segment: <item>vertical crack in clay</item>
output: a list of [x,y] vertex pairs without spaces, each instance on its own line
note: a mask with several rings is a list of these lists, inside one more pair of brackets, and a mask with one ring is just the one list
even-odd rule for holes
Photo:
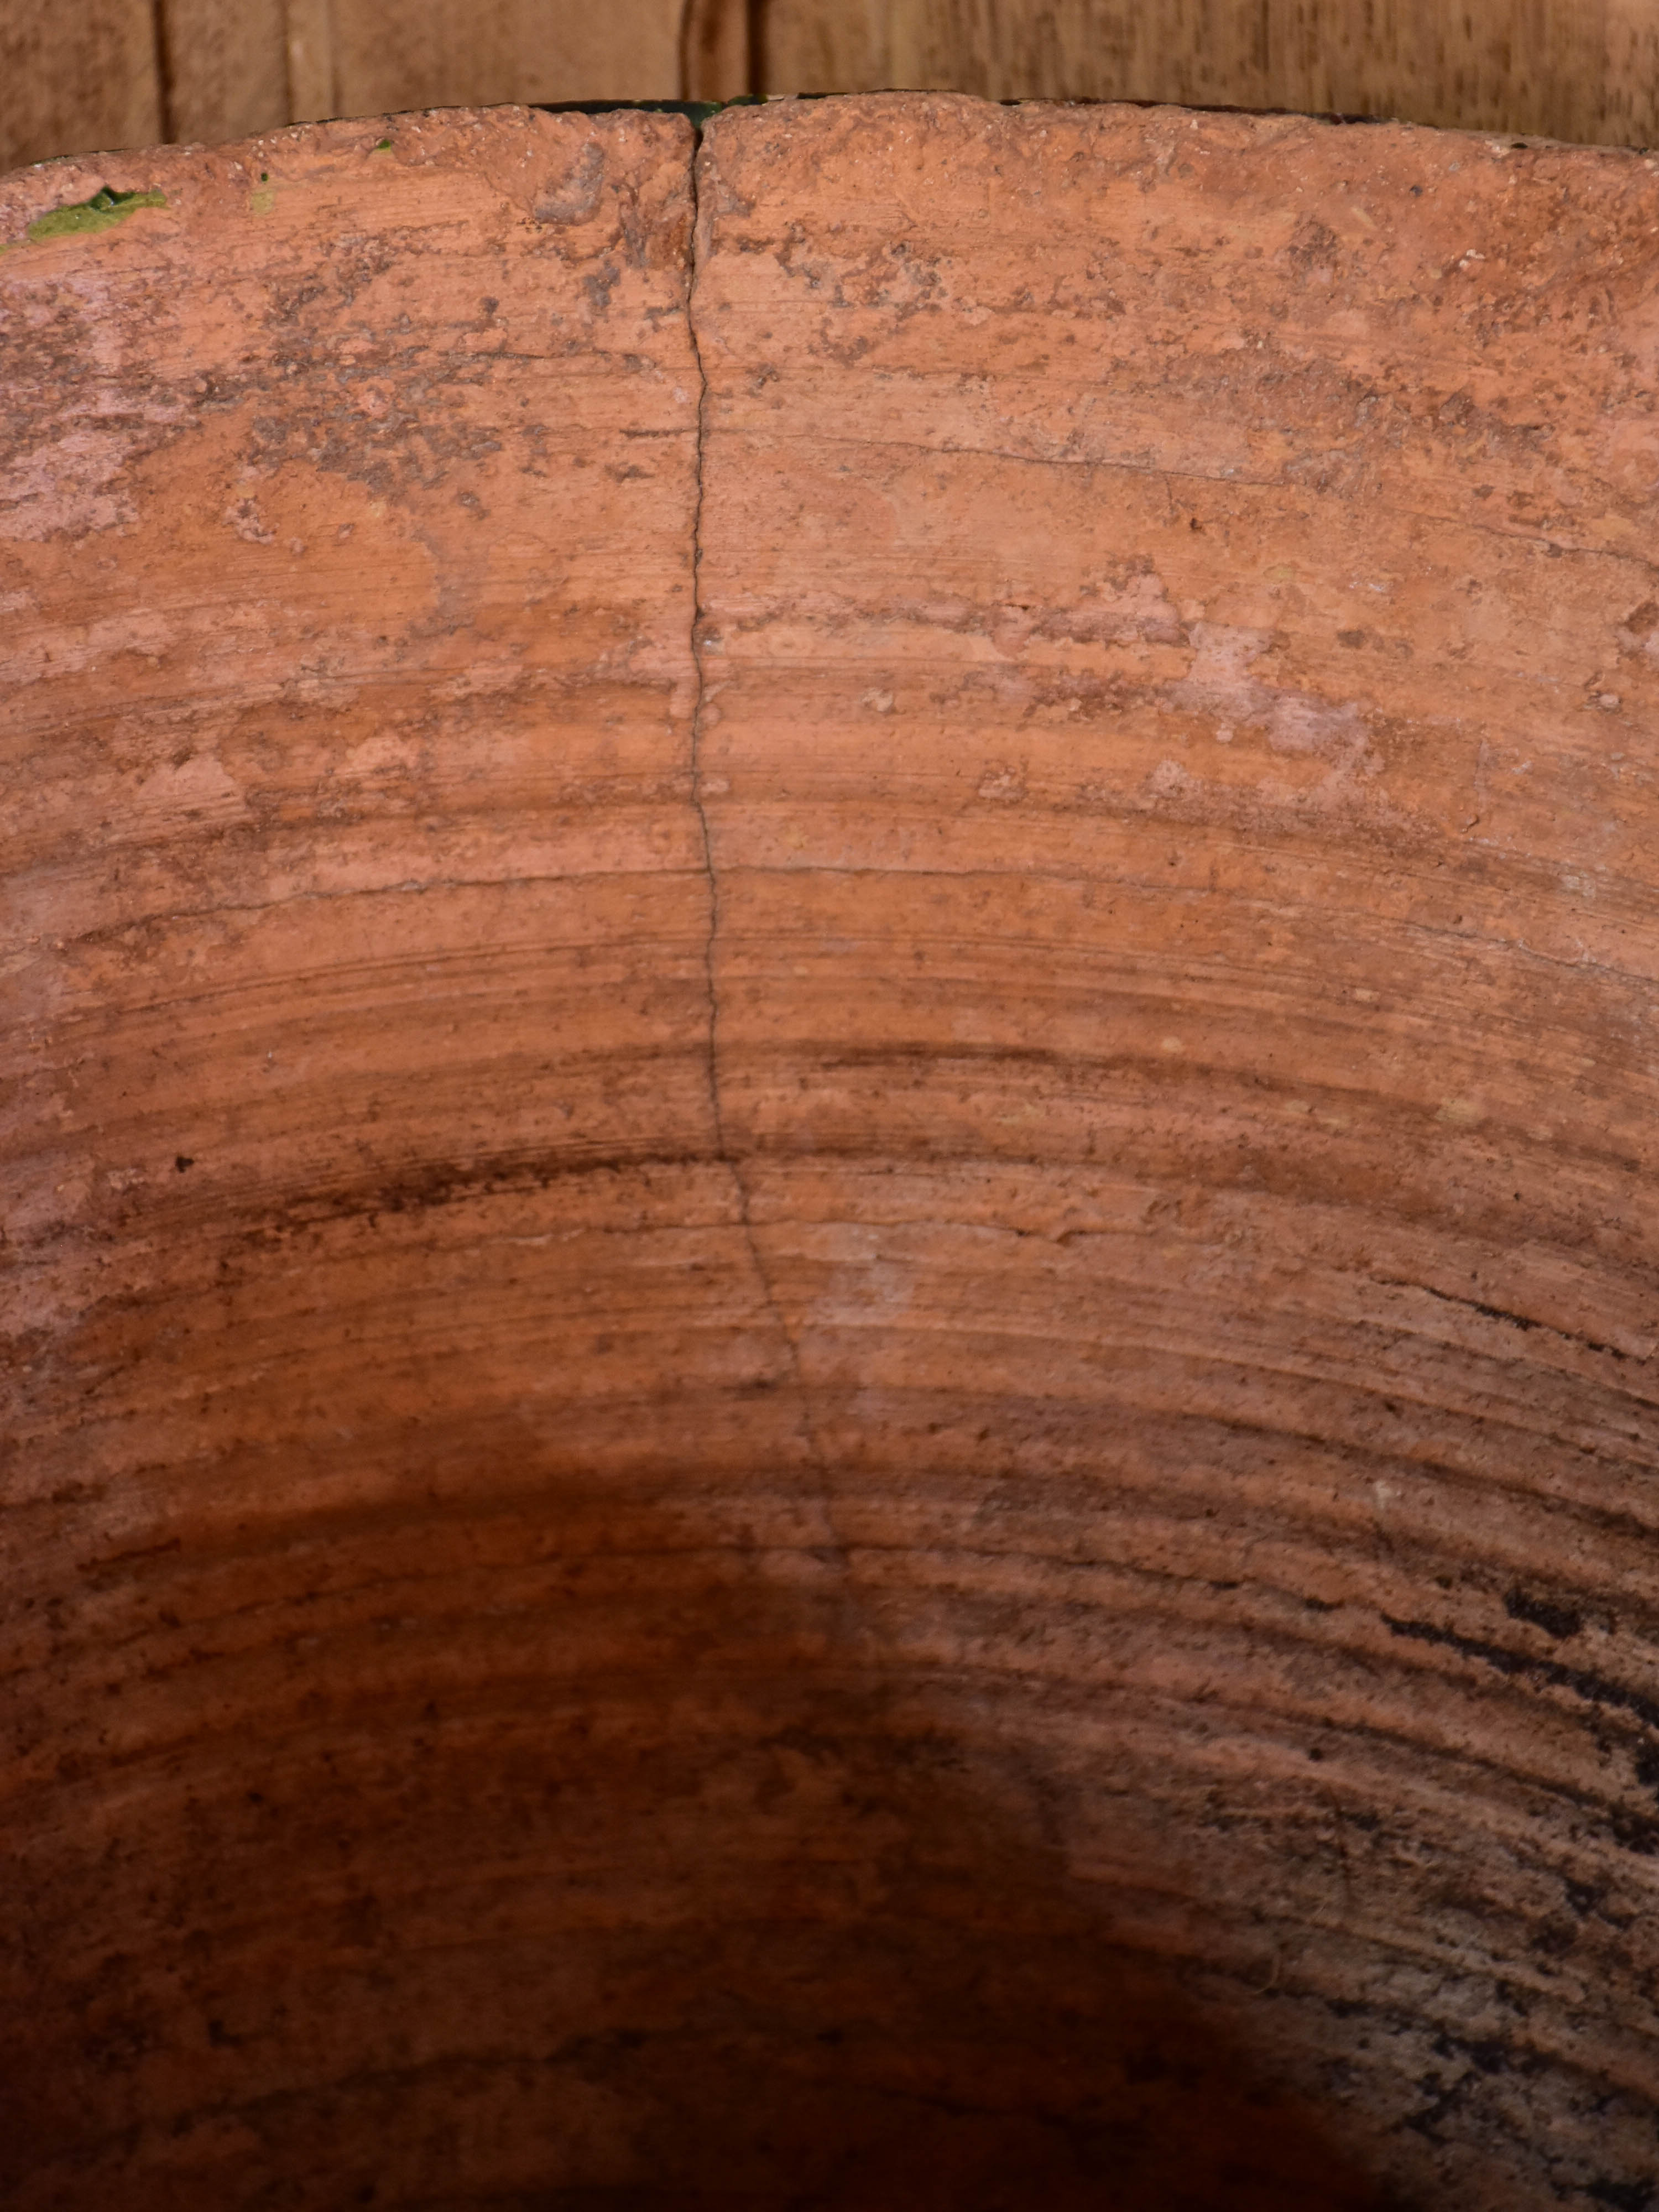
[[835,1529],[829,1469],[813,1422],[797,1340],[775,1290],[756,1232],[750,1190],[739,1158],[729,1143],[723,1108],[720,1074],[720,1010],[717,968],[721,919],[720,888],[704,787],[702,744],[707,688],[703,641],[704,607],[702,591],[706,441],[710,394],[697,329],[696,296],[703,247],[700,176],[706,154],[700,136],[690,167],[691,239],[687,286],[687,329],[697,382],[693,516],[693,577],[691,635],[694,685],[690,738],[690,795],[700,832],[708,897],[708,925],[703,946],[708,1015],[708,1080],[716,1156],[731,1177],[744,1238],[766,1309],[775,1323],[798,1408],[799,1434],[810,1462],[818,1474],[827,1548],[844,1567],[845,1546]]

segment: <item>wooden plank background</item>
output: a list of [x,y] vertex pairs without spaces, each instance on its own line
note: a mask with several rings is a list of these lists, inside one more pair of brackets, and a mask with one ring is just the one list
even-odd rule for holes
[[457,103],[729,96],[740,93],[950,87],[995,97],[1127,98],[1403,116],[1423,122],[1613,143],[1659,140],[1659,0],[0,0],[0,169],[51,156],[173,139],[222,141],[294,120]]

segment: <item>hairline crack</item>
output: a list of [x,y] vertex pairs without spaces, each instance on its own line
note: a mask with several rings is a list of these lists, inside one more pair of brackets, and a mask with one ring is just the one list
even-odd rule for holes
[[797,1403],[799,1437],[820,1482],[820,1504],[828,1535],[827,1547],[845,1567],[847,1546],[835,1528],[829,1466],[814,1423],[797,1337],[783,1309],[757,1237],[752,1213],[752,1195],[742,1161],[730,1143],[722,1101],[718,950],[722,914],[720,878],[705,790],[702,755],[703,717],[707,697],[704,627],[708,612],[702,594],[706,452],[711,390],[698,334],[696,301],[702,254],[702,172],[708,154],[703,128],[696,128],[690,176],[691,216],[685,297],[688,336],[697,385],[692,514],[692,592],[690,647],[694,680],[690,742],[690,799],[699,828],[708,899],[708,924],[704,941],[704,975],[708,1014],[706,1063],[715,1157],[731,1179],[742,1235],[763,1302],[783,1346],[787,1374]]

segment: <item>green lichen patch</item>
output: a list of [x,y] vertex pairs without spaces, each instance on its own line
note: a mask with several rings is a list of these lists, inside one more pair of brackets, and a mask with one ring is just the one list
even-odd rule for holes
[[119,191],[102,185],[88,200],[49,210],[27,226],[26,235],[32,243],[61,236],[100,232],[114,227],[143,207],[166,207],[166,194],[160,190]]

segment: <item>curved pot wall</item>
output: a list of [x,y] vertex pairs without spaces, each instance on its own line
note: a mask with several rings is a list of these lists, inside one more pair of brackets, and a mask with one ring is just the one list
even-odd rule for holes
[[907,97],[775,105],[716,119],[453,112],[29,171],[0,188],[7,407],[0,607],[8,629],[10,1344],[3,1822],[13,1854],[0,1987],[8,2203],[42,2208],[787,2206],[1643,2206],[1656,2168],[1653,1161],[1654,161],[1388,127]]

